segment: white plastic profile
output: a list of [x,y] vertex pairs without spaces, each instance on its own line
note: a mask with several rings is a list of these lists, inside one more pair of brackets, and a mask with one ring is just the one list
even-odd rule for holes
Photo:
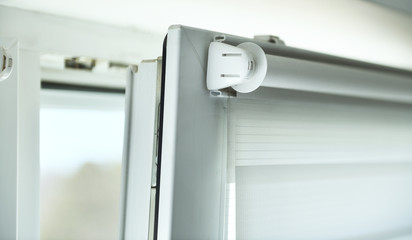
[[258,86],[324,93],[385,100],[412,103],[412,80],[409,76],[365,69],[305,60],[272,55],[265,54],[261,47],[256,44],[248,42],[240,44],[236,47],[220,42],[211,42],[209,49],[209,53],[207,73],[207,86],[209,90],[218,90],[223,88],[230,87],[241,93],[247,93],[256,90]]

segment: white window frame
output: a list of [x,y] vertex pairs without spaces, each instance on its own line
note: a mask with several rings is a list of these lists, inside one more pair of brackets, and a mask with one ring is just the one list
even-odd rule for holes
[[[6,146],[7,151],[0,152],[1,167],[0,172],[0,200],[0,239],[40,239],[39,208],[39,122],[41,73],[40,68],[40,56],[44,53],[53,53],[71,56],[84,56],[126,63],[137,63],[143,58],[160,55],[163,37],[147,32],[133,29],[109,26],[95,23],[46,14],[0,5],[0,43],[4,42],[6,38],[16,42],[18,46],[13,54],[14,66],[17,75],[0,83],[0,90],[9,93],[1,96],[0,108],[1,124],[12,123],[17,124],[8,126],[8,132],[0,132],[0,143]],[[136,47],[137,43],[144,45],[144,53],[140,52],[142,48]],[[5,81],[14,81],[5,86]]]

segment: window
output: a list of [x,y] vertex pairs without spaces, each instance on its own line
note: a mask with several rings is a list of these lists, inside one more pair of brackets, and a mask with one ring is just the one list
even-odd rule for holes
[[41,197],[40,215],[41,239],[116,239],[118,235],[120,208],[121,169],[124,122],[124,94],[69,91],[43,89],[41,95],[40,128]]

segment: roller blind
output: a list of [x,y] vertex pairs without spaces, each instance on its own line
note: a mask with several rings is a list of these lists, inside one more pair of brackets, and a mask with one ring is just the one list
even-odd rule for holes
[[229,99],[228,108],[228,170],[226,202],[226,237],[241,239],[391,239],[412,237],[412,105],[408,103],[363,98],[356,96],[348,96],[264,87],[260,87],[258,90]]

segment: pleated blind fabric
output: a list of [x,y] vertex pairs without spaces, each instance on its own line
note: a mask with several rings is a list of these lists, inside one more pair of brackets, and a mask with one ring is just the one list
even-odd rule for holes
[[253,93],[239,94],[237,98],[230,98],[228,106],[229,119],[228,124],[228,183],[235,186],[235,198],[229,201],[229,206],[235,206],[235,214],[228,222],[235,225],[235,234],[237,239],[386,239],[412,236],[412,105],[406,104],[340,96],[270,88],[261,88]]

